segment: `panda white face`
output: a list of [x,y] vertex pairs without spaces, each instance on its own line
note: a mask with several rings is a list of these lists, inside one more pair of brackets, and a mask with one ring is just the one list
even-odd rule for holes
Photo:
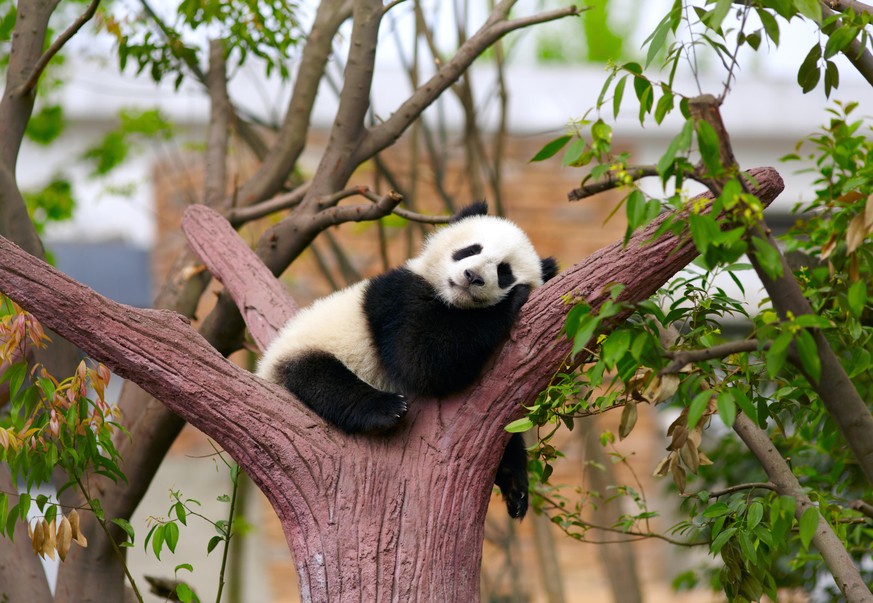
[[542,266],[538,255],[524,232],[514,224],[502,218],[491,216],[472,216],[438,230],[426,240],[421,254],[407,263],[409,269],[429,282],[443,301],[452,306],[468,309],[492,306],[502,301],[515,285],[524,284],[533,288],[542,285]]

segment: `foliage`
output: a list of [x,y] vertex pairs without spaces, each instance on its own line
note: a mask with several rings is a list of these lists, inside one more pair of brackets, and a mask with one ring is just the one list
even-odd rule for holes
[[[19,479],[25,484],[22,493],[0,492],[0,534],[12,539],[17,522],[26,520],[35,555],[64,561],[73,542],[85,547],[89,542],[80,528],[79,509],[93,514],[105,530],[109,522],[121,529],[128,539],[117,543],[120,548],[133,547],[136,535],[134,528],[126,518],[106,517],[99,499],[91,488],[91,481],[96,474],[114,481],[127,479],[119,467],[120,459],[114,440],[116,433],[127,434],[119,422],[119,409],[104,399],[110,373],[104,365],[81,362],[73,376],[58,382],[41,364],[32,361],[33,353],[45,349],[50,342],[39,322],[9,299],[0,295],[0,385],[8,385],[9,402],[0,418],[0,459],[9,467],[13,480]],[[224,557],[218,583],[223,586],[226,561],[232,536],[245,533],[251,528],[244,519],[234,516],[240,476],[239,466],[226,460],[222,452],[215,453],[229,469],[232,486],[231,495],[219,495],[218,500],[229,504],[227,519],[213,521],[198,511],[199,501],[184,497],[180,491],[171,492],[172,502],[165,519],[150,518],[152,524],[143,545],[159,559],[164,548],[174,553],[180,537],[179,525],[186,526],[189,517],[196,517],[214,526],[216,533],[205,546],[208,555],[221,543]],[[67,488],[77,489],[84,498],[84,506],[65,513],[58,500]],[[30,494],[37,487],[50,482],[59,470],[68,478],[54,496]],[[200,600],[187,583],[178,580],[176,595],[181,601],[195,602]],[[174,573],[194,570],[190,563],[175,566]],[[33,521],[27,519],[34,504],[42,516]],[[10,499],[19,501],[10,507]],[[216,601],[222,596],[220,587]]]
[[17,504],[9,508],[9,499],[14,493],[0,492],[0,526],[4,526],[6,535],[11,539],[17,521],[26,519],[33,500],[43,517],[30,530],[34,552],[54,558],[55,549],[64,560],[73,540],[84,547],[88,542],[79,531],[78,512],[74,509],[66,517],[60,506],[43,494],[33,498],[30,493],[35,486],[51,481],[56,469],[61,469],[69,480],[59,488],[58,495],[70,487],[79,489],[86,500],[86,508],[102,519],[102,508],[98,500],[90,495],[83,478],[90,474],[102,475],[114,481],[125,478],[118,466],[119,458],[111,434],[121,426],[117,423],[117,412],[103,399],[110,372],[101,363],[90,366],[82,360],[73,376],[59,381],[38,363],[31,364],[26,360],[32,351],[44,348],[48,339],[38,322],[4,296],[0,301],[0,365],[7,366],[0,378],[0,383],[8,383],[10,402],[0,419],[0,458],[9,468],[13,479],[20,478],[27,488],[19,495]]
[[129,62],[136,66],[136,73],[147,71],[155,82],[160,82],[166,76],[174,76],[175,88],[179,87],[186,76],[204,71],[201,67],[204,51],[200,43],[205,32],[213,39],[223,39],[226,53],[241,65],[252,55],[263,61],[268,76],[276,70],[284,80],[290,76],[288,58],[303,36],[297,17],[298,3],[273,0],[184,0],[178,4],[172,24],[165,21],[145,2],[142,13],[131,19],[120,19],[108,14],[104,16],[103,27],[117,40],[120,69],[125,69]]
[[[787,160],[797,160],[805,150],[816,171],[814,200],[795,207],[799,219],[781,241],[796,262],[795,275],[815,313],[781,316],[767,301],[753,315],[721,285],[727,276],[744,293],[738,272],[752,267],[742,261],[744,254],[753,255],[763,273],[772,278],[783,276],[782,253],[759,236],[763,205],[751,192],[750,184],[724,156],[724,135],[692,105],[699,100],[675,90],[675,75],[683,63],[696,77],[699,52],[713,52],[728,70],[726,82],[731,82],[741,46],[759,50],[764,39],[778,46],[781,20],[804,18],[818,23],[826,41],[817,41],[798,67],[798,84],[805,93],[821,84],[828,97],[839,85],[839,72],[832,58],[856,39],[867,42],[870,15],[847,13],[827,17],[817,2],[786,0],[757,2],[736,10],[737,25],[728,19],[734,9],[730,1],[714,0],[701,6],[676,0],[648,39],[646,62],[614,65],[595,106],[596,115],[576,122],[568,133],[546,144],[532,160],[541,161],[561,154],[564,165],[590,168],[578,192],[581,197],[606,188],[622,187],[628,238],[667,209],[679,210],[679,219],[663,221],[656,232],[678,232],[686,222],[699,255],[695,270],[678,277],[649,302],[623,309],[619,292],[598,309],[570,297],[565,331],[573,346],[567,367],[528,409],[528,415],[507,428],[514,432],[536,427],[539,437],[531,473],[540,480],[534,501],[574,538],[589,539],[591,530],[616,531],[631,537],[659,537],[679,545],[706,545],[722,565],[701,570],[730,600],[776,599],[779,587],[821,588],[826,568],[810,544],[821,515],[834,529],[870,584],[870,568],[861,564],[873,544],[873,521],[858,511],[857,501],[873,501],[870,486],[816,390],[822,368],[813,333],[819,330],[836,353],[862,400],[873,399],[871,348],[873,341],[873,301],[869,289],[873,267],[873,143],[868,122],[852,115],[857,105],[836,103],[824,128],[803,141]],[[680,495],[685,518],[670,530],[679,540],[649,531],[647,519],[657,514],[635,488],[621,487],[615,496],[630,496],[637,513],[624,515],[614,526],[592,526],[581,514],[591,495],[574,504],[548,481],[559,453],[552,439],[561,426],[572,429],[578,418],[621,408],[618,438],[630,437],[642,405],[670,407],[675,418],[666,433],[668,454],[653,470],[656,476],[669,476]],[[611,152],[611,130],[601,113],[620,114],[628,83],[637,99],[639,121],[660,123],[678,108],[683,116],[674,139],[654,166],[633,166],[628,155]],[[728,434],[740,412],[770,431],[770,437],[816,505],[796,517],[797,499],[776,493],[759,466]],[[746,343],[733,351],[671,363],[684,352],[712,350],[731,340],[723,328],[730,323],[747,325]],[[682,189],[690,179],[703,184],[712,192],[712,201],[689,203]],[[666,193],[653,198],[635,183],[645,176],[658,177]],[[654,65],[662,65],[667,79],[656,82],[645,73]],[[677,578],[677,586],[701,582],[693,571]],[[606,431],[601,441],[608,447],[616,436]]]

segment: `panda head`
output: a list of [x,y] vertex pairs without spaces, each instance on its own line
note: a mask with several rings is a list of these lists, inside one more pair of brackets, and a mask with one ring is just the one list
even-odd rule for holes
[[503,218],[487,215],[487,205],[482,201],[464,209],[453,217],[451,223],[427,237],[420,254],[407,262],[407,268],[427,281],[445,303],[451,306],[467,309],[493,306],[502,301],[516,285],[526,285],[532,288],[540,286],[557,272],[556,262],[551,257],[541,260],[527,236],[518,226]]

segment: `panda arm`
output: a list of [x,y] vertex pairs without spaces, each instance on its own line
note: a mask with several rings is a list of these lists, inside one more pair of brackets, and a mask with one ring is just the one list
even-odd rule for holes
[[511,294],[497,305],[478,309],[460,309],[446,305],[423,278],[401,267],[372,280],[365,295],[365,312],[377,351],[390,380],[405,394],[442,397],[468,387],[478,378],[486,362],[507,336],[530,289],[524,286],[517,286]]
[[280,383],[320,416],[347,433],[376,433],[388,430],[398,424],[407,411],[407,402],[404,396],[378,390],[361,380],[333,355],[323,352],[308,352],[278,364],[275,373]]

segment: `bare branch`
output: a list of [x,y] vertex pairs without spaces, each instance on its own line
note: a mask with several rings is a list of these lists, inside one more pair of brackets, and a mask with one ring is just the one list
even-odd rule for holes
[[[747,483],[739,484],[722,489],[709,492],[709,498],[712,499],[738,492],[753,489],[764,489],[774,491],[778,490],[773,482],[753,482],[751,483]],[[688,493],[681,496],[689,498],[695,498],[700,493]]]
[[565,7],[531,16],[510,20],[506,19],[512,3],[503,1],[497,5],[483,26],[461,46],[453,57],[441,67],[433,77],[417,89],[389,118],[368,132],[366,137],[358,149],[356,156],[356,163],[362,162],[393,143],[418,116],[447,88],[452,85],[482,52],[503,36],[512,31],[529,26],[579,14],[580,8],[573,6]]
[[873,518],[873,505],[869,504],[864,501],[859,499],[854,501],[850,504],[850,508],[859,512],[867,516],[868,517]]
[[844,12],[848,10],[852,10],[857,14],[873,14],[873,7],[867,4],[854,0],[823,0],[822,3],[823,7],[831,9],[838,12]]
[[101,0],[93,0],[87,8],[51,45],[40,58],[34,67],[28,79],[23,86],[23,93],[28,93],[35,89],[37,82],[50,61],[63,47],[94,15]]
[[304,148],[311,114],[320,82],[332,50],[332,42],[339,28],[352,13],[352,3],[348,0],[325,0],[319,3],[313,24],[302,52],[289,103],[283,122],[264,162],[239,190],[237,200],[239,206],[248,206],[273,196],[281,189]]
[[205,203],[219,210],[226,196],[227,182],[227,165],[228,127],[232,111],[227,89],[226,66],[224,53],[226,48],[222,39],[210,40],[209,49],[209,69],[206,82],[210,98],[211,113],[208,127],[205,175]]
[[237,227],[248,222],[268,215],[275,212],[292,208],[300,204],[304,198],[312,182],[307,182],[290,191],[276,196],[266,201],[250,206],[233,208],[228,213],[227,218],[234,227]]
[[[797,502],[795,515],[799,521],[807,509],[815,507],[786,462],[770,440],[766,432],[759,427],[747,416],[741,413],[735,418],[734,429],[750,450],[758,459],[768,476],[775,485],[779,494],[793,497]],[[835,579],[837,585],[850,603],[873,603],[873,596],[861,577],[851,557],[825,518],[820,515],[817,528],[812,540]]]
[[639,166],[630,166],[620,171],[610,170],[606,173],[604,178],[594,183],[581,186],[581,187],[571,190],[568,194],[569,201],[576,201],[615,188],[628,184],[631,181],[636,181],[646,177],[659,176],[656,166],[652,165],[641,165]]
[[707,349],[672,351],[665,351],[664,356],[674,360],[659,372],[663,375],[678,372],[688,364],[717,358],[721,358],[743,352],[752,352],[770,348],[770,342],[766,342],[762,345],[757,339],[733,341],[711,347]]
[[312,220],[315,226],[320,230],[346,222],[357,222],[373,220],[383,217],[391,213],[394,209],[404,198],[395,191],[390,191],[370,205],[339,206],[326,209],[317,213]]

